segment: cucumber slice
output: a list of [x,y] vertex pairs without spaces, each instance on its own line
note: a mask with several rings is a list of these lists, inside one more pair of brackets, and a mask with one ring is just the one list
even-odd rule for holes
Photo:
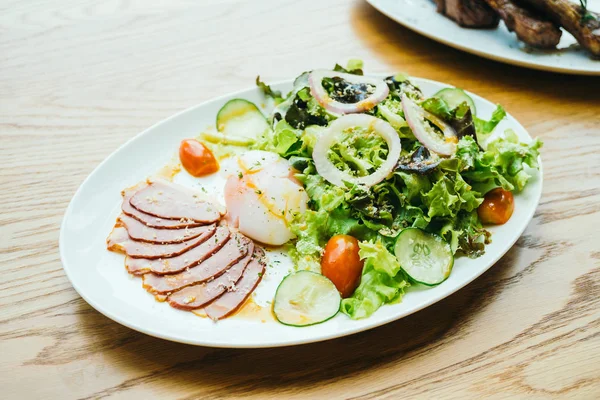
[[286,325],[300,327],[318,324],[329,320],[338,313],[341,302],[341,296],[333,283],[323,275],[308,271],[299,271],[286,276],[282,281],[277,289],[273,304],[273,312],[278,321]]
[[217,130],[226,136],[255,140],[261,136],[269,127],[267,120],[255,104],[244,99],[232,99],[225,104],[219,111],[217,115],[216,122]]
[[239,146],[249,146],[255,143],[255,140],[253,139],[242,137],[226,136],[219,133],[206,132],[199,135],[202,139],[208,142],[216,144],[230,145]]
[[467,102],[474,117],[476,114],[476,107],[474,102],[472,98],[464,92],[464,90],[457,88],[448,88],[440,90],[432,97],[438,97],[445,101],[451,109],[455,108],[463,102]]
[[415,281],[422,284],[430,286],[438,285],[448,278],[453,267],[454,259],[450,245],[443,239],[440,236],[425,232],[417,228],[407,228],[400,233],[396,241],[394,252],[403,270]]

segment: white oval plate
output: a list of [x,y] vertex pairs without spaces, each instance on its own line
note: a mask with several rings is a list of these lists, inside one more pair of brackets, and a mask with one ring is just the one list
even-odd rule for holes
[[[515,34],[508,31],[502,21],[496,30],[462,28],[453,21],[437,12],[435,3],[431,0],[366,0],[375,8],[390,18],[410,29],[429,38],[461,50],[494,60],[530,68],[565,73],[588,75],[600,75],[600,61],[591,59],[589,53],[579,48],[569,48],[577,43],[573,36],[564,30],[558,48],[563,50],[553,52],[535,51],[526,53],[524,44],[517,39]],[[600,0],[588,0],[588,10],[600,12]]]
[[[273,347],[313,342],[352,334],[396,320],[426,307],[452,294],[482,274],[510,249],[532,218],[542,192],[542,173],[537,171],[524,191],[515,197],[515,213],[506,225],[492,228],[493,240],[482,257],[474,260],[465,257],[457,258],[450,278],[440,285],[429,289],[414,287],[410,289],[401,303],[382,307],[368,319],[353,321],[341,313],[323,324],[302,328],[289,327],[269,319],[263,322],[238,316],[215,323],[188,312],[176,310],[165,303],[159,303],[141,287],[141,280],[128,275],[123,265],[123,256],[106,250],[105,240],[120,212],[121,190],[147,178],[173,159],[182,139],[197,136],[202,130],[214,125],[216,113],[225,102],[233,98],[241,97],[259,104],[264,100],[258,89],[254,88],[221,97],[186,110],[157,124],[138,135],[118,149],[98,166],[83,183],[74,196],[66,211],[60,233],[60,252],[64,269],[74,288],[93,307],[108,317],[128,327],[153,336],[189,344],[220,347]],[[264,304],[271,299],[278,283],[287,272],[288,267],[272,264],[257,291],[259,295],[256,301]],[[523,141],[530,142],[531,138],[523,127],[509,115],[497,128],[496,133],[511,127]],[[428,96],[448,85],[424,79],[412,78]],[[489,117],[495,106],[491,102],[472,94],[480,116]],[[175,179],[185,184],[199,184],[187,175],[180,172]],[[290,80],[273,86],[285,93],[293,86]],[[278,255],[270,253],[271,260]]]

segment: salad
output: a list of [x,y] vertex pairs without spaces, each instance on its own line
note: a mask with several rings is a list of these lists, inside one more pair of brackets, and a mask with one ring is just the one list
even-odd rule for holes
[[[506,114],[499,105],[488,120],[479,116],[474,102],[462,89],[454,88],[444,89],[427,98],[408,76],[400,74],[384,78],[364,76],[362,61],[352,59],[345,68],[337,65],[331,70],[312,70],[297,77],[289,94],[274,90],[258,78],[256,82],[270,104],[271,111],[265,116],[255,104],[243,99],[235,99],[226,103],[217,115],[217,133],[201,134],[202,139],[217,157],[253,152],[284,159],[292,167],[294,181],[305,203],[282,213],[286,233],[276,234],[280,240],[274,242],[244,233],[263,243],[286,246],[297,270],[282,281],[275,296],[273,310],[279,321],[289,325],[304,326],[322,322],[332,317],[339,311],[354,319],[366,318],[385,304],[400,302],[409,285],[440,285],[451,273],[455,257],[480,257],[492,239],[485,225],[506,223],[514,209],[513,194],[522,190],[530,177],[527,168],[537,168],[541,142],[520,143],[515,133],[509,130],[491,137],[493,131]],[[253,172],[251,167],[239,173],[239,181]]]

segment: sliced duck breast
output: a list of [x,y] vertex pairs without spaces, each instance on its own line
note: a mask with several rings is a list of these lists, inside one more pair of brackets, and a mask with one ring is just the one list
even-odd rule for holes
[[259,258],[256,253],[263,254],[262,249],[255,247],[253,251],[249,251],[247,255],[229,268],[223,274],[216,278],[207,282],[197,285],[189,286],[181,290],[174,293],[168,297],[169,304],[175,308],[187,310],[198,309],[217,298],[225,292],[235,289],[235,286],[242,276],[245,269],[250,262]]
[[152,272],[159,275],[176,273],[195,266],[202,262],[223,247],[230,238],[230,230],[226,227],[218,227],[213,235],[197,246],[192,248],[188,251],[176,256],[168,258],[152,259],[126,257],[125,262],[126,269],[131,273],[139,275],[149,272]]
[[219,276],[231,266],[248,254],[251,244],[251,240],[240,234],[235,233],[220,250],[201,263],[176,274],[164,275],[147,274],[143,276],[143,287],[153,294],[160,294],[174,292],[188,286],[201,283]]
[[259,283],[264,273],[265,267],[265,261],[263,256],[262,256],[251,261],[246,268],[242,276],[233,289],[225,293],[209,304],[203,309],[211,319],[216,320],[222,319],[230,315],[240,308]]
[[[139,188],[133,187],[135,188],[130,188],[123,191],[123,196],[122,209],[123,213],[143,223],[148,227],[160,229],[177,229],[195,227],[205,225],[201,222],[198,222],[183,218],[174,220],[157,217],[138,210],[130,204],[130,200]],[[142,188],[144,188],[148,185],[143,185]]]
[[171,219],[188,219],[199,222],[206,223],[211,223],[219,220],[221,216],[218,206],[209,201],[205,200],[203,194],[165,180],[159,179],[140,190],[133,195],[130,200],[130,204],[136,209],[145,213],[162,218]]
[[206,233],[206,230],[204,226],[178,229],[160,229],[149,227],[142,222],[125,214],[121,214],[118,219],[126,229],[130,237],[135,240],[145,242],[162,244],[177,243],[192,239]]
[[202,227],[206,232],[197,237],[180,243],[166,244],[157,244],[138,241],[131,238],[124,226],[115,226],[107,239],[107,249],[113,251],[119,251],[125,253],[128,257],[153,259],[171,257],[176,256],[198,245],[212,236],[217,227],[213,224]]

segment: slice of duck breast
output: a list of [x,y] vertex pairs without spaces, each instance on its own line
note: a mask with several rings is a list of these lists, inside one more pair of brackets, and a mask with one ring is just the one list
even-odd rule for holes
[[217,206],[209,201],[205,200],[203,195],[200,193],[180,185],[161,179],[159,179],[134,194],[131,198],[130,203],[134,208],[147,214],[166,219],[189,219],[198,222],[207,223],[211,223],[220,219],[221,215]]
[[259,257],[253,258],[244,271],[242,278],[238,281],[233,289],[225,293],[209,304],[203,309],[211,319],[216,320],[222,319],[230,315],[240,308],[259,283],[264,273],[265,267],[264,253]]
[[197,285],[187,287],[174,293],[168,297],[169,304],[175,308],[187,310],[198,309],[217,298],[225,292],[235,289],[237,283],[241,278],[246,267],[251,260],[256,257],[256,253],[263,251],[257,248],[250,252],[243,258],[218,277],[210,281]]
[[201,263],[176,274],[164,275],[161,276],[150,273],[143,276],[143,287],[153,294],[162,294],[174,292],[188,286],[201,283],[217,277],[238,261],[248,254],[251,244],[251,240],[240,234],[235,233],[220,250]]
[[217,227],[213,224],[201,227],[206,231],[198,237],[180,243],[166,244],[157,244],[138,241],[131,238],[127,232],[126,228],[122,226],[115,226],[107,239],[107,249],[113,251],[119,251],[125,253],[128,257],[153,259],[171,257],[181,254],[192,248],[197,246],[212,236]]
[[[174,220],[161,218],[139,211],[130,204],[130,199],[139,189],[135,187],[124,190],[122,194],[123,196],[122,209],[123,213],[143,223],[148,227],[162,229],[174,229],[189,228],[204,225],[203,223],[194,221],[187,219],[182,219]],[[140,186],[145,188],[147,185]]]
[[230,230],[226,227],[218,227],[213,235],[202,243],[186,252],[170,258],[152,259],[126,257],[125,262],[126,269],[131,273],[139,275],[149,272],[152,272],[159,275],[176,273],[195,266],[202,262],[220,249],[226,244],[230,237]]
[[207,232],[204,226],[178,229],[160,229],[149,227],[142,222],[125,214],[121,214],[118,219],[125,228],[132,239],[145,242],[161,244],[178,243],[195,238]]

